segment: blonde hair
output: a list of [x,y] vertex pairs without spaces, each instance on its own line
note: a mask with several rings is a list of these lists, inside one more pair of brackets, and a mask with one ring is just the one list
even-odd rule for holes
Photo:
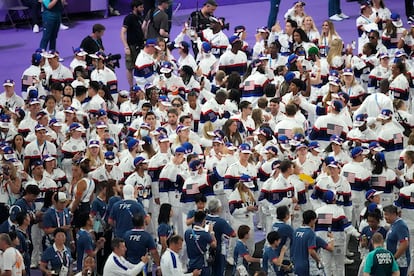
[[240,197],[243,203],[246,203],[247,201],[247,199],[245,197],[245,193],[247,193],[248,197],[250,201],[250,202],[255,203],[255,199],[253,194],[251,190],[250,189],[246,192],[245,192],[242,190],[244,185],[244,183],[239,181],[237,184],[237,189],[240,195]]
[[207,121],[203,126],[203,127],[202,131],[203,135],[204,138],[212,140],[214,137],[208,134],[208,132],[210,132],[214,131],[214,127],[211,121]]
[[318,29],[317,29],[314,21],[312,16],[308,15],[306,16],[305,16],[303,20],[302,27],[305,32],[309,30],[307,30],[305,29],[305,25],[304,23],[308,17],[309,18],[312,20],[312,24],[310,30],[308,31],[318,31]]
[[[90,151],[90,147],[88,147],[85,154],[85,158],[90,160],[90,166],[91,168],[95,168],[97,167],[97,163],[95,157],[92,156]],[[99,152],[97,157],[101,162],[102,165],[104,162],[104,154],[100,146],[99,148]]]
[[341,39],[336,38],[331,41],[330,46],[329,52],[327,58],[327,60],[330,66],[332,66],[332,62],[334,57],[337,56],[342,56],[343,43]]
[[335,29],[333,22],[329,20],[326,20],[322,22],[325,23],[327,23],[329,28],[329,31],[327,36],[326,37],[322,31],[321,34],[321,41],[323,41],[323,38],[327,38],[329,46],[334,36],[339,37],[339,36]]

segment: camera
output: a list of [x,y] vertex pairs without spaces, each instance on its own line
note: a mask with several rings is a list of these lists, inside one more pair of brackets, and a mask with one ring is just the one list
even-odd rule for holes
[[120,65],[119,60],[121,59],[121,55],[119,54],[108,54],[106,58],[105,59],[105,65],[111,69],[114,70],[116,68],[120,68]]
[[227,20],[223,17],[217,18],[220,19],[218,20],[222,22],[222,30],[227,29],[225,30],[229,30],[230,26],[230,23],[226,23],[225,21]]

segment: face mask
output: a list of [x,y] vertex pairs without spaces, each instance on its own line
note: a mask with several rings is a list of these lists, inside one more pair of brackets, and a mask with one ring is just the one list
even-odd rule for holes
[[141,137],[148,136],[149,132],[147,129],[140,129],[140,133]]

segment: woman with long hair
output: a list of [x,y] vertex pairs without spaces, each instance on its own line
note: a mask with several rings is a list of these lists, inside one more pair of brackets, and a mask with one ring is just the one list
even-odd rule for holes
[[331,41],[330,46],[329,52],[327,56],[327,61],[329,65],[331,70],[337,70],[339,71],[345,68],[345,59],[342,54],[343,48],[343,41],[340,39],[336,38]]
[[238,122],[232,119],[228,119],[224,124],[222,130],[224,133],[226,142],[230,142],[231,143],[236,147],[243,143],[239,130],[238,132]]
[[354,111],[361,105],[365,98],[368,94],[358,82],[356,81],[353,70],[350,68],[345,68],[343,73],[342,76],[342,80],[343,84],[342,87],[342,91],[348,95],[349,95],[349,102],[351,107],[351,111]]
[[342,138],[341,138],[336,135],[332,135],[330,139],[330,143],[326,149],[328,153],[327,155],[333,157],[335,161],[337,161],[342,165],[343,165],[350,162],[352,160],[351,159],[348,153],[342,148],[343,142],[344,142]]
[[398,43],[403,35],[406,31],[406,30],[403,26],[403,24],[399,14],[395,13],[392,13],[389,20],[386,21],[385,27],[381,37],[382,41],[384,45],[388,50],[389,54],[394,54],[398,49]]
[[56,98],[52,95],[47,95],[44,101],[43,107],[44,111],[46,111],[50,119],[51,118],[55,118],[56,116],[56,111],[57,113],[56,106]]
[[24,155],[25,145],[24,138],[22,134],[16,134],[13,138],[12,143],[11,141],[11,146],[13,149],[16,155],[17,159],[23,163],[24,159]]
[[309,41],[315,44],[315,45],[319,45],[320,35],[320,34],[316,26],[312,17],[308,15],[304,17],[302,28],[306,34],[309,39]]
[[[231,224],[233,229],[238,229],[242,225],[248,225],[251,230],[250,237],[246,244],[250,252],[253,252],[254,248],[254,237],[253,233],[254,225],[253,221],[254,213],[258,211],[258,207],[253,193],[251,189],[254,188],[254,185],[251,177],[245,174],[242,174],[239,181],[236,185],[235,189],[229,196],[228,202],[229,206],[230,213],[233,219]],[[233,248],[235,244],[235,239],[230,239],[230,248]],[[229,248],[230,252],[233,251]]]
[[164,253],[168,246],[168,241],[171,236],[174,235],[174,231],[173,226],[170,221],[172,216],[173,216],[173,212],[172,205],[168,203],[163,203],[160,207],[160,209],[158,219],[158,243],[159,243],[161,247],[160,256]]
[[409,97],[410,91],[409,93],[410,86],[409,88],[409,83],[406,73],[407,75],[407,70],[406,63],[401,60],[397,60],[391,67],[391,75],[389,87],[390,92],[389,93],[392,98],[396,99],[400,99],[404,101],[405,101],[406,105],[410,106],[409,100],[410,96]]
[[90,161],[90,165],[91,171],[95,170],[97,168],[103,164],[104,164],[104,154],[102,150],[100,145],[100,141],[95,139],[91,139],[88,144],[88,148],[86,149],[85,158],[89,159]]
[[336,33],[335,27],[332,21],[328,20],[324,20],[322,24],[322,28],[319,42],[318,46],[320,50],[320,53],[321,57],[326,57],[328,54],[330,50],[331,44],[334,39],[341,39],[341,38],[337,32]]
[[406,151],[404,155],[404,167],[401,173],[402,174],[402,178],[404,181],[404,186],[407,186],[413,183],[414,183],[414,151]]
[[84,225],[80,225],[80,218],[84,216],[89,216],[91,209],[91,203],[94,196],[94,192],[95,186],[93,180],[88,178],[88,174],[90,170],[90,160],[83,158],[73,163],[72,166],[73,178],[77,180],[77,182],[73,184],[70,190],[70,198],[72,198],[72,201],[70,205],[70,209],[73,215],[73,219],[72,223],[74,227],[79,228]]
[[403,183],[399,180],[394,170],[387,167],[387,165],[384,154],[383,152],[377,152],[373,157],[373,166],[371,180],[371,187],[376,190],[384,193],[381,196],[381,200],[380,204],[383,206],[392,205],[396,197],[394,190],[401,188]]

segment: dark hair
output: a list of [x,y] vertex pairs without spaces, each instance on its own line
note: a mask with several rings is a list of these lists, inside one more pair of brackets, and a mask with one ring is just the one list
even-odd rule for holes
[[21,226],[26,218],[28,213],[26,211],[22,211],[18,213],[15,218],[16,223],[20,226]]
[[378,175],[382,173],[384,169],[388,168],[387,167],[386,160],[377,160],[379,159],[378,156],[382,153],[376,153],[372,161],[373,166],[372,173],[373,174]]
[[241,225],[238,229],[237,234],[239,239],[243,239],[249,232],[250,231],[250,227],[246,225]]
[[267,98],[263,97],[260,97],[257,102],[257,106],[262,109],[265,109],[267,107],[268,103],[268,102]]
[[396,206],[392,205],[388,205],[384,207],[383,208],[383,212],[390,213],[390,214],[394,214],[398,215],[398,208]]
[[94,24],[92,30],[93,33],[98,32],[100,32],[106,30],[105,26],[101,24],[97,23],[98,24]]
[[264,93],[266,96],[267,97],[274,97],[276,94],[276,86],[274,84],[270,83],[268,84],[264,87]]
[[82,227],[86,226],[87,223],[90,218],[89,215],[81,215],[83,216],[78,216],[78,224],[81,228]]
[[137,227],[141,227],[144,226],[144,216],[141,214],[135,214],[132,219],[133,226]]
[[289,216],[289,208],[285,205],[283,205],[279,207],[276,210],[276,215],[278,220],[282,220],[281,221],[285,219],[288,214]]
[[292,168],[293,162],[289,160],[284,160],[280,163],[280,167],[279,167],[281,172],[284,173],[288,171],[289,168],[290,170],[291,166]]
[[168,224],[170,220],[170,215],[172,207],[172,205],[168,203],[163,203],[160,207],[158,219],[158,224],[164,223]]
[[186,119],[192,119],[191,116],[185,114],[181,116],[180,115],[179,121],[182,125]]
[[23,139],[23,149],[24,147],[24,143],[25,145],[24,140],[24,136],[22,134],[18,133],[13,137],[13,138],[11,142],[11,146],[15,151],[16,149],[16,145],[15,141],[18,136],[22,137]]
[[287,104],[285,107],[285,111],[287,116],[295,116],[295,115],[298,111],[298,109],[296,105],[294,104]]
[[179,235],[174,235],[170,237],[168,241],[169,244],[177,244],[181,241],[183,241],[183,238]]
[[133,9],[134,7],[138,7],[144,4],[143,3],[141,0],[133,0],[131,3],[131,8]]
[[111,242],[111,247],[113,251],[115,248],[119,248],[119,247],[121,243],[125,243],[124,239],[118,237],[114,237],[116,238],[113,238]]
[[169,108],[167,112],[167,115],[171,113],[171,114],[175,114],[177,117],[179,115],[178,110],[175,108]]
[[47,209],[47,208],[51,207],[53,203],[52,199],[53,199],[55,193],[58,194],[55,191],[51,190],[47,190],[45,193],[44,197],[43,208]]
[[37,185],[33,184],[30,184],[25,187],[24,194],[30,194],[38,196],[40,193],[40,189]]
[[194,223],[196,224],[200,224],[204,221],[206,217],[206,213],[203,211],[197,211],[194,215]]
[[364,213],[364,218],[372,217],[373,218],[377,220],[377,221],[381,221],[383,217],[380,209],[376,208],[371,212],[368,212],[368,209],[365,215]]
[[233,88],[228,91],[228,98],[230,101],[234,101],[238,106],[240,103],[241,94],[239,89]]
[[99,89],[104,91],[104,96],[102,98],[106,101],[114,102],[114,100],[112,96],[108,86],[106,85],[101,85]]
[[304,30],[300,28],[296,28],[293,32],[293,34],[296,33],[298,33],[300,36],[302,42],[309,42],[309,39],[307,35]]
[[79,161],[81,162],[76,162],[72,165],[76,165],[79,166],[83,173],[86,174],[90,172],[90,159],[86,158],[81,160]]
[[55,236],[59,233],[62,233],[66,235],[66,234],[65,230],[59,227],[55,229],[53,233],[53,237],[57,237]]
[[207,201],[207,199],[205,195],[201,193],[197,194],[194,197],[195,204],[196,203],[201,202],[206,203]]
[[377,38],[381,37],[380,36],[379,32],[376,30],[371,30],[370,33],[370,35],[373,35]]
[[227,80],[227,90],[234,89],[239,89],[241,82],[241,77],[239,73],[237,72],[233,72],[229,74]]
[[75,89],[75,96],[78,97],[82,96],[82,95],[86,94],[87,90],[88,89],[84,86],[77,86]]
[[91,88],[97,93],[100,88],[101,88],[101,84],[99,82],[95,81],[90,81],[89,86],[89,88]]
[[57,82],[53,83],[50,85],[50,90],[52,90],[63,91],[63,87],[61,83]]
[[241,101],[239,105],[239,109],[242,110],[246,108],[248,108],[249,105],[251,105],[251,102],[247,101]]
[[274,243],[276,241],[281,239],[281,237],[279,235],[277,231],[272,231],[267,234],[267,241],[268,241],[270,245]]
[[303,213],[302,218],[303,216],[303,223],[306,225],[308,225],[311,221],[316,219],[317,217],[316,213],[314,212],[316,211],[311,210],[307,210]]
[[271,101],[268,102],[273,103],[280,104],[280,99],[276,97],[275,97],[269,100]]
[[147,112],[147,114],[150,112],[152,112],[153,115],[155,115],[152,110],[153,107],[152,107],[151,103],[147,102],[145,102],[144,104],[143,102],[142,108],[146,107],[150,108],[150,111]]
[[56,98],[52,95],[47,95],[44,100],[43,108],[46,108],[46,102],[51,99],[56,103]]
[[289,23],[291,24],[291,27],[295,29],[298,28],[298,25],[296,21],[291,19],[287,19],[289,20],[286,20],[286,24]]

